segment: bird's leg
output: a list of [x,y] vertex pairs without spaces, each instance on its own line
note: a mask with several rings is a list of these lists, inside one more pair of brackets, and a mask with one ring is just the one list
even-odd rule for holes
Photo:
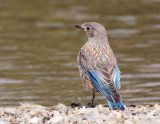
[[92,93],[92,98],[91,107],[95,106],[93,105],[94,103],[95,93]]

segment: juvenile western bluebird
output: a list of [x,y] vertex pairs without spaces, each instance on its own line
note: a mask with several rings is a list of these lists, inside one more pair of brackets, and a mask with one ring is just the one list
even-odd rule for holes
[[120,73],[118,68],[116,59],[112,50],[109,44],[105,28],[101,24],[94,22],[88,22],[81,25],[75,25],[75,27],[80,28],[85,34],[88,40],[87,41],[81,49],[77,58],[79,66],[78,65],[82,79],[85,87],[91,92],[92,96],[92,106],[94,105],[93,104],[96,92],[99,91],[107,98],[108,103],[111,110],[124,110],[125,108],[120,95],[118,91],[120,88]]

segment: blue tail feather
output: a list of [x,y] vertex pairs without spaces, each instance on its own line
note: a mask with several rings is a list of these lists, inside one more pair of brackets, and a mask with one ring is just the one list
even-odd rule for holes
[[119,74],[119,70],[117,66],[116,65],[115,71],[115,75],[116,73],[115,78],[115,85],[118,91],[120,88],[120,84],[119,79],[120,81]]
[[125,107],[122,101],[121,101],[118,103],[114,103],[108,100],[107,99],[110,109],[113,110],[125,110]]
[[[111,102],[112,100],[111,94],[114,98],[115,96],[110,90],[109,86],[107,85],[103,85],[105,86],[101,87],[98,81],[100,81],[100,80],[96,72],[94,71],[86,71],[86,73],[90,78],[92,82],[96,87],[107,99],[109,106],[111,110],[125,110],[125,107],[122,101],[118,102],[120,103],[115,103]],[[117,82],[117,86],[118,84],[117,88],[119,88],[119,84],[118,83],[120,82]]]

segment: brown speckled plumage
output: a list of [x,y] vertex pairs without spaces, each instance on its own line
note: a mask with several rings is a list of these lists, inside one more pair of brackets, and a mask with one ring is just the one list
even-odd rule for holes
[[[107,38],[105,29],[101,24],[94,22],[87,22],[89,23],[85,23],[79,26],[81,29],[85,34],[87,36],[88,40],[81,49],[77,58],[78,59],[80,74],[82,78],[84,85],[92,94],[93,98],[92,100],[92,104],[93,104],[94,98],[96,91],[102,91],[99,89],[105,90],[107,94],[107,99],[114,103],[119,103],[121,100],[121,98],[118,92],[119,87],[120,89],[120,83],[118,87],[116,87],[115,82],[116,76],[116,72],[117,62],[112,50],[108,42],[108,38]],[[93,80],[96,80],[96,84],[98,81],[98,85],[100,85],[100,89],[98,88],[97,90],[97,86]],[[89,75],[87,74],[91,72],[97,76],[98,77],[96,77],[91,74],[92,75]],[[118,72],[118,83],[119,83],[119,73],[119,69]]]

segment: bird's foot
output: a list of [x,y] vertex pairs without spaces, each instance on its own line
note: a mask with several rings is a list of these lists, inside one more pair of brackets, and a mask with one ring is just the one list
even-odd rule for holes
[[96,107],[97,104],[95,103],[91,104],[93,103],[88,103],[86,106],[86,108],[92,108]]

